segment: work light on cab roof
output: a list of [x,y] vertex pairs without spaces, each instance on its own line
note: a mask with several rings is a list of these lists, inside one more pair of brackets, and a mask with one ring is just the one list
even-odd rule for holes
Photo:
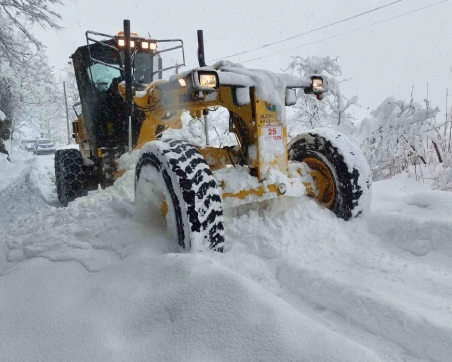
[[[156,42],[150,39],[138,37],[140,36],[136,33],[131,33],[131,36],[130,45],[132,49],[139,49],[137,48],[144,50],[156,50],[157,46]],[[125,48],[126,41],[124,37],[124,32],[120,31],[116,37],[115,37],[118,48]]]

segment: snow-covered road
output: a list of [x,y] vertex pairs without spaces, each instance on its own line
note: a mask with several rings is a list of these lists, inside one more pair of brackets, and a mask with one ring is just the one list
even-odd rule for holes
[[452,361],[452,193],[435,191],[405,175],[386,181],[374,183],[372,213],[346,223],[307,199],[277,199],[266,207],[226,215],[226,253],[181,253],[158,225],[136,214],[133,191],[133,172],[129,171],[109,189],[96,191],[71,203],[67,209],[59,207],[53,184],[53,156],[30,157],[24,160],[22,173],[0,191],[0,354],[2,361],[44,360],[49,361],[180,361]]

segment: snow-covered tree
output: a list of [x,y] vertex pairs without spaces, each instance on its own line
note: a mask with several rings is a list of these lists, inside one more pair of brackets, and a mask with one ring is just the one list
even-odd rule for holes
[[[9,119],[11,119],[17,106],[18,99],[17,95],[14,91],[14,82],[12,78],[6,75],[6,72],[0,75],[0,108]],[[0,66],[0,72],[2,69]]]
[[62,3],[58,0],[23,0],[19,1],[13,0],[2,0],[0,3],[0,63],[7,63],[12,67],[16,69],[20,68],[27,64],[27,58],[30,54],[30,46],[32,45],[38,49],[42,48],[42,43],[31,33],[30,29],[33,25],[37,24],[43,27],[49,27],[55,29],[62,29],[56,22],[61,18],[59,14],[52,9],[55,5]]
[[[34,130],[37,136],[41,133],[47,134],[46,138],[50,134],[58,139],[62,138],[66,126],[64,110],[64,99],[62,93],[62,85],[57,83],[52,69],[48,64],[48,60],[43,50],[39,50],[29,54],[26,60],[28,66],[18,69],[14,69],[10,68],[11,77],[7,78],[8,84],[14,97],[13,98],[14,103],[9,116],[12,122],[12,132],[14,133],[24,127]],[[51,125],[52,131],[49,130]]]
[[6,115],[2,110],[0,107],[0,139],[4,140],[8,140],[10,136],[11,132],[10,131],[10,123],[6,116]]
[[287,70],[297,74],[302,77],[308,74],[320,74],[325,75],[328,79],[328,92],[324,93],[324,98],[321,102],[311,95],[304,94],[303,90],[299,90],[297,103],[294,107],[295,111],[292,116],[288,119],[288,125],[289,137],[293,136],[301,131],[318,127],[331,126],[340,129],[350,134],[354,121],[351,111],[358,101],[358,96],[348,98],[343,95],[340,88],[340,83],[346,80],[337,80],[342,74],[342,70],[336,59],[332,59],[329,57],[315,57],[315,56],[304,58],[297,56],[292,58]]
[[36,126],[40,122],[47,122],[53,118],[58,117],[57,102],[58,94],[53,73],[44,54],[43,44],[32,33],[30,29],[35,25],[57,29],[61,29],[57,22],[61,16],[53,9],[62,2],[58,0],[1,0],[0,5],[0,105],[12,123],[12,134],[25,126]]

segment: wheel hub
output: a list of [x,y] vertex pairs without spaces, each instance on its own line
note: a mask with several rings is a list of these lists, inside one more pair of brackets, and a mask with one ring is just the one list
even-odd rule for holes
[[314,181],[315,187],[317,192],[314,192],[311,190],[307,193],[316,198],[318,202],[328,208],[332,206],[335,196],[335,187],[333,175],[327,165],[321,161],[313,157],[309,157],[302,160],[304,162],[308,165],[311,170],[309,173],[312,177]]

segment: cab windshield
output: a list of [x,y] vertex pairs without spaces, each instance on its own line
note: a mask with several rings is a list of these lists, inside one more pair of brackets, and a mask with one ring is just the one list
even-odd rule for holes
[[[96,86],[97,89],[101,91],[107,91],[111,84],[113,79],[121,76],[120,70],[105,65],[96,63],[96,64],[89,66],[89,74],[92,81]],[[108,64],[112,66],[118,67],[118,64]]]
[[[118,78],[121,77],[121,71],[112,67],[120,68],[120,64],[111,56],[108,58],[109,62],[105,64],[95,63],[88,68],[88,73],[91,80],[99,91],[107,91],[111,84],[114,78]],[[135,55],[134,60],[134,83],[143,83],[147,84],[151,83],[153,70],[151,64],[153,58],[151,53],[138,51]],[[154,72],[157,68],[157,57],[154,57]]]
[[152,82],[152,71],[156,71],[158,66],[157,56],[154,57],[154,66],[152,70],[151,64],[153,58],[151,53],[147,52],[137,52],[135,56],[134,68],[134,82],[139,83],[143,83],[148,84]]

